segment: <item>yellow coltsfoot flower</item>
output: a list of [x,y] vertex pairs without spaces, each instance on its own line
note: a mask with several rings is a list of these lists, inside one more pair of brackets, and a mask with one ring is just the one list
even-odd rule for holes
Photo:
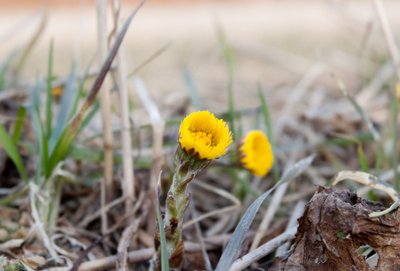
[[229,145],[232,143],[232,135],[226,123],[222,120],[217,118],[211,113],[207,111],[197,111],[199,112],[194,112],[185,117],[180,126],[179,133],[179,143],[181,148],[187,153],[196,155],[201,160],[213,160],[225,154]]
[[271,145],[266,135],[262,131],[258,130],[253,130],[248,133],[242,140],[239,147],[240,159],[241,164],[254,175],[259,176],[263,176],[267,174],[270,170],[272,166],[274,161],[274,157]]

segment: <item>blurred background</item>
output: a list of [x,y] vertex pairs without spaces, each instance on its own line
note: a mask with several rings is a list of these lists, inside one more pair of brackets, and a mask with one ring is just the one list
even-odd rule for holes
[[[278,1],[193,1],[148,0],[133,22],[126,38],[124,47],[128,71],[132,71],[159,50],[164,51],[138,72],[161,107],[168,108],[170,100],[176,106],[178,97],[189,97],[187,82],[188,75],[199,94],[203,107],[219,111],[226,109],[227,101],[226,90],[229,78],[228,68],[222,47],[226,45],[232,55],[235,100],[238,108],[246,108],[258,104],[257,88],[260,84],[274,106],[275,99],[286,98],[296,84],[307,78],[307,88],[323,90],[336,94],[336,79],[343,80],[350,91],[357,91],[365,85],[388,56],[386,45],[372,1],[309,1],[290,0]],[[26,0],[14,1],[0,0],[0,54],[5,58],[21,50],[38,32],[43,19],[43,31],[28,57],[22,71],[26,78],[34,80],[36,76],[45,74],[50,40],[54,41],[55,75],[65,75],[70,71],[72,60],[76,60],[82,73],[96,56],[96,14],[95,1],[79,0],[30,1]],[[400,27],[400,1],[386,0],[384,4],[394,33],[399,33]],[[134,1],[123,1],[121,13],[124,19],[138,2]],[[110,14],[109,19],[110,32],[112,19]]]

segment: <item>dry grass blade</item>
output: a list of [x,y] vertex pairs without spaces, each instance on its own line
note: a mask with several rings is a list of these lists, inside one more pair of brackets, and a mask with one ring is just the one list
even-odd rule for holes
[[241,249],[245,236],[251,225],[253,221],[258,210],[262,204],[277,187],[282,184],[292,180],[306,170],[311,164],[315,156],[310,156],[299,161],[286,171],[282,177],[271,189],[264,193],[260,196],[251,204],[242,217],[226,247],[224,250],[216,269],[216,271],[221,271],[226,270],[231,267],[232,264],[237,257]]
[[372,212],[369,214],[369,217],[379,217],[389,213],[393,211],[399,207],[400,205],[400,201],[399,199],[397,200],[388,208],[382,211]]
[[60,259],[59,255],[57,254],[51,241],[45,230],[44,226],[43,221],[40,220],[40,216],[36,207],[35,200],[35,195],[39,194],[39,188],[32,182],[29,183],[30,187],[30,204],[32,211],[32,216],[35,223],[34,226],[36,230],[38,233],[38,235],[43,242],[46,248],[50,254],[52,258],[56,261],[59,261]]
[[358,113],[361,117],[364,122],[367,126],[375,141],[380,141],[381,137],[379,133],[375,128],[372,122],[366,113],[353,97],[348,93],[343,83],[344,82],[338,81],[337,83],[344,96],[348,99]]
[[[21,71],[21,69],[25,62],[29,54],[30,54],[41,35],[45,29],[47,21],[47,17],[45,13],[42,13],[41,16],[40,22],[37,28],[26,46],[23,51],[20,58],[15,67],[15,70],[17,73]],[[18,77],[17,75],[16,78]]]
[[133,82],[138,95],[142,103],[149,115],[153,131],[153,136],[152,159],[153,161],[151,170],[150,185],[151,188],[154,192],[157,186],[158,175],[161,170],[163,162],[163,137],[164,133],[165,123],[156,104],[151,98],[142,80],[136,78]]
[[[127,77],[125,58],[124,49],[122,44],[117,56],[117,65],[119,98],[121,114],[120,118],[121,120],[121,137],[123,165],[123,181],[122,185],[125,197],[127,198],[126,205],[126,210],[128,210],[131,204],[135,198],[135,188],[134,165],[132,157],[132,149],[131,128],[129,118],[129,105]],[[118,20],[119,10],[118,8],[114,10],[115,24]]]
[[128,79],[129,78],[135,75],[143,68],[148,64],[150,63],[164,52],[168,49],[171,43],[169,42],[163,46],[147,58],[140,64],[133,69],[128,75]]
[[[295,206],[292,213],[289,221],[286,228],[286,231],[288,231],[292,228],[298,226],[298,220],[302,215],[304,212],[305,206],[306,204],[304,200],[300,200]],[[289,250],[290,248],[290,242],[286,242],[277,249],[275,256],[278,257],[284,257]]]
[[258,247],[263,236],[272,221],[275,214],[279,207],[283,197],[287,189],[289,183],[285,183],[278,187],[272,198],[269,206],[268,209],[263,217],[263,219],[257,230],[256,234],[253,240],[250,250],[253,250]]
[[107,212],[112,208],[122,203],[126,199],[123,197],[116,199],[104,206],[98,211],[92,214],[87,215],[79,224],[79,226],[83,228],[87,227],[87,225],[97,218],[102,215],[103,212]]
[[359,171],[341,171],[334,177],[332,185],[334,186],[338,184],[340,182],[344,180],[352,180],[359,183],[367,186],[371,188],[386,192],[394,202],[398,200],[398,194],[395,189],[386,183],[382,181],[377,177],[371,174]]
[[[109,270],[115,265],[118,260],[118,256],[117,255],[113,255],[105,258],[98,259],[83,263],[83,264],[79,266],[78,271],[84,271],[105,270]],[[153,248],[149,248],[145,249],[134,251],[128,253],[128,262],[131,263],[148,260],[154,255],[155,251]]]
[[254,250],[234,262],[229,270],[230,271],[237,271],[242,270],[258,260],[262,258],[267,255],[280,246],[286,242],[294,239],[297,228],[297,226],[295,226],[286,231],[280,235],[276,237]]
[[240,200],[238,199],[233,195],[224,190],[215,187],[202,182],[194,182],[193,184],[213,193],[217,194],[217,195],[225,198],[233,202],[235,204],[220,209],[214,210],[210,212],[200,215],[197,216],[183,225],[183,229],[184,229],[209,217],[215,216],[217,215],[221,215],[225,213],[231,212],[240,208],[241,204]]
[[73,127],[79,126],[80,122],[82,121],[83,115],[87,110],[93,103],[98,93],[109,70],[123,40],[131,22],[142,6],[143,6],[144,2],[143,0],[139,5],[131,14],[127,19],[117,37],[113,46],[101,68],[101,69],[92,86],[89,91],[89,95],[87,96],[81,109],[77,116],[75,116],[70,125]]
[[77,135],[80,129],[85,117],[88,110],[94,102],[97,95],[102,85],[107,74],[111,67],[113,61],[124,38],[127,31],[132,20],[135,16],[144,2],[141,2],[137,8],[131,14],[126,21],[117,37],[115,42],[109,54],[93,84],[89,91],[89,93],[80,109],[72,119],[64,130],[49,160],[48,171],[51,172],[57,166],[58,162],[64,159],[73,141]]
[[[195,223],[195,227],[197,238],[200,244],[202,254],[204,263],[206,268],[206,271],[212,271],[212,268],[210,260],[206,250],[206,248],[199,223],[197,223],[199,222]],[[192,217],[196,217],[198,215],[196,210],[193,204],[190,205],[191,213]]]
[[397,73],[398,80],[400,80],[400,57],[399,50],[396,44],[393,34],[393,32],[388,21],[388,19],[382,3],[380,0],[375,0],[373,1],[377,12],[385,38],[389,49],[390,54],[392,58],[393,64],[396,70],[396,75]]
[[[163,138],[165,126],[165,122],[162,117],[157,106],[150,96],[142,80],[137,78],[133,80],[133,84],[138,95],[143,105],[148,113],[149,114],[152,128],[152,139],[153,143],[152,150],[152,164],[150,174],[150,186],[149,197],[151,197],[153,203],[157,200],[156,197],[157,184],[159,177],[159,173],[161,172],[163,163],[164,163],[163,158],[164,151],[163,150]],[[150,228],[155,217],[154,208],[150,208],[148,216],[149,220],[149,232],[154,230]]]
[[378,93],[386,83],[386,82],[392,78],[394,71],[390,62],[391,61],[387,61],[386,63],[381,66],[381,67],[375,74],[371,81],[357,93],[355,98],[361,104],[369,104],[373,103],[373,100],[377,97]]
[[348,179],[352,180],[365,185],[371,188],[386,192],[394,202],[390,207],[382,211],[372,212],[368,215],[371,217],[378,217],[387,214],[396,209],[400,206],[400,201],[399,196],[396,190],[392,187],[386,183],[382,181],[375,176],[368,173],[357,171],[356,172],[352,171],[340,171],[336,176],[333,181],[332,185],[335,185],[341,181]]
[[128,260],[128,250],[130,245],[131,245],[134,234],[137,232],[139,225],[140,220],[139,219],[135,219],[124,231],[120,240],[120,242],[118,246],[118,250],[119,260],[117,263],[118,268],[117,269],[121,271],[125,271],[128,270],[127,262]]
[[312,84],[322,75],[325,70],[325,65],[320,63],[316,63],[311,66],[307,72],[301,79],[291,92],[292,93],[286,101],[282,109],[280,114],[277,114],[281,117],[276,121],[274,128],[274,138],[276,138],[281,134],[284,127],[290,119],[290,115],[291,116],[295,115],[293,111],[298,107],[294,106],[300,101],[307,92]]
[[[113,158],[113,135],[111,125],[111,113],[110,94],[109,83],[105,78],[100,96],[100,107],[102,123],[104,155],[104,176],[101,183],[101,208],[102,212],[101,217],[101,225],[103,234],[106,232],[108,227],[107,222],[107,215],[104,207],[112,196]],[[97,43],[99,55],[99,66],[101,67],[103,61],[105,61],[107,56],[107,0],[97,0],[97,18],[98,22],[97,26],[98,30],[98,41]]]

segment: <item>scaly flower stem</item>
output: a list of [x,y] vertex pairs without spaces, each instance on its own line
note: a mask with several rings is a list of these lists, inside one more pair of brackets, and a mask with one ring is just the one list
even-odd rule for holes
[[185,211],[189,203],[189,194],[187,191],[187,187],[190,181],[192,181],[198,172],[209,164],[209,161],[199,160],[187,155],[179,146],[175,156],[175,173],[173,177],[172,183],[169,189],[166,200],[166,208],[164,222],[164,228],[166,236],[167,248],[169,259],[170,268],[180,268],[182,261],[184,248],[182,238],[182,228]]
[[[210,162],[226,153],[228,147],[232,142],[232,135],[228,127],[224,121],[216,118],[213,114],[207,111],[200,111],[189,114],[183,121],[180,126],[178,139],[179,145],[175,154],[175,172],[165,200],[165,209],[164,224],[165,240],[162,245],[163,251],[166,251],[170,268],[179,270],[182,264],[184,248],[184,244],[182,238],[182,234],[184,214],[189,202],[189,195],[187,191],[188,185],[201,170],[208,166]],[[155,243],[158,253],[158,259],[161,259],[160,239],[158,235],[155,236]]]

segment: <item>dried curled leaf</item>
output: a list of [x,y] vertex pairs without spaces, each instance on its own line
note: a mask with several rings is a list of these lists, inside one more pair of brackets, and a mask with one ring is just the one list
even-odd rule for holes
[[378,217],[389,213],[396,209],[400,206],[400,200],[398,194],[395,189],[385,182],[382,181],[377,177],[368,173],[359,171],[340,171],[335,177],[332,185],[334,186],[341,181],[348,179],[352,180],[359,183],[363,184],[371,188],[386,192],[394,202],[390,207],[381,211],[376,211],[369,214],[370,217]]
[[[359,198],[356,194],[349,191],[343,191],[337,192],[330,188],[320,187],[306,207],[304,214],[299,220],[299,228],[290,254],[286,259],[278,260],[272,270],[286,271],[297,270],[354,270],[365,271],[374,270],[378,271],[399,270],[400,266],[400,214],[398,210],[378,219],[369,217],[369,214],[382,208],[380,204],[375,203]],[[373,255],[376,265],[371,269],[372,257],[367,258],[359,252],[359,248],[367,245],[375,251]]]

